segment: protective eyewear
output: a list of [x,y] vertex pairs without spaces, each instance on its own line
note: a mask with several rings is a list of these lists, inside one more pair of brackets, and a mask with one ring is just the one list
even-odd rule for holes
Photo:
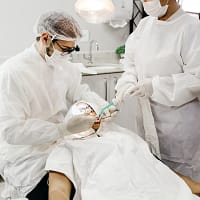
[[74,47],[67,47],[63,48],[58,42],[59,41],[55,40],[51,42],[53,42],[56,43],[59,48],[61,49],[62,53],[63,56],[71,53],[74,51],[80,51],[80,49],[78,45],[77,45]]

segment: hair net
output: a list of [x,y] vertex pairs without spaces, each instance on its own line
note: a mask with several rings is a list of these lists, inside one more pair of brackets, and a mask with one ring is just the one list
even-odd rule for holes
[[42,33],[47,32],[54,38],[52,39],[57,39],[69,41],[73,41],[81,37],[81,33],[80,28],[76,20],[72,17],[63,12],[54,11],[50,11],[41,15],[36,22],[34,26],[34,34],[37,34],[35,35],[40,36]]

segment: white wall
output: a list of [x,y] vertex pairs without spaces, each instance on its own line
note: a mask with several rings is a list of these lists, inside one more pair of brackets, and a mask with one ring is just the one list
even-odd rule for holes
[[[82,29],[89,30],[90,34],[90,39],[94,39],[98,41],[100,46],[100,50],[113,50],[120,45],[124,43],[127,38],[129,30],[128,26],[122,29],[114,29],[106,24],[97,25],[93,24],[89,24],[84,21],[78,16],[76,14],[74,10],[74,4],[76,0],[0,0],[1,3],[0,10],[0,60],[6,57],[12,56],[21,51],[25,48],[30,46],[34,39],[34,36],[32,32],[32,28],[35,21],[38,16],[42,13],[46,11],[55,9],[64,10],[74,17],[79,23]],[[88,50],[88,42],[82,42],[80,44],[82,52]]]
[[189,12],[200,13],[200,1],[198,0],[181,0],[180,2],[182,6],[182,7],[184,10]]

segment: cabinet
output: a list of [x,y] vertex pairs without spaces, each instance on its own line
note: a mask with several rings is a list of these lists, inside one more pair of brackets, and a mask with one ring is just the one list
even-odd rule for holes
[[[84,75],[82,81],[84,83],[88,84],[90,87],[90,89],[98,94],[107,101],[110,103],[115,96],[115,91],[114,89],[118,79],[121,75],[123,73],[119,73],[100,74],[94,75]],[[133,97],[129,97],[122,103],[120,107],[120,111],[117,116],[115,120],[115,122],[119,125],[129,129],[133,131],[135,130],[135,100]]]

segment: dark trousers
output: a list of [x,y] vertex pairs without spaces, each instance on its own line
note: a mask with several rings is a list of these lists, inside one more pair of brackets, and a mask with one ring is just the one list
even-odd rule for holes
[[47,173],[37,185],[26,197],[27,198],[30,200],[48,200],[48,175]]

